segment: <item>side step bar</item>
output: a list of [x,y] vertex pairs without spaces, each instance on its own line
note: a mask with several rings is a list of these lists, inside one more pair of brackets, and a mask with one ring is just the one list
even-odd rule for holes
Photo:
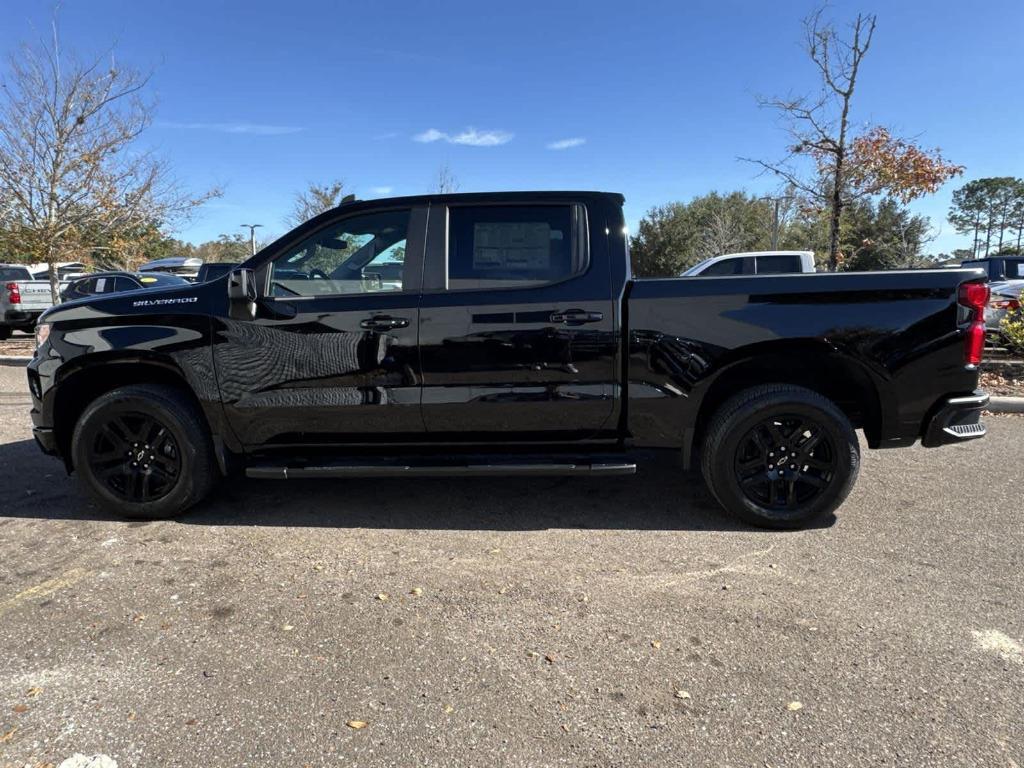
[[268,465],[247,467],[246,477],[257,479],[336,478],[353,477],[415,477],[468,476],[520,476],[619,475],[636,474],[636,464],[628,462],[584,463],[506,463],[457,464],[333,464],[297,467]]

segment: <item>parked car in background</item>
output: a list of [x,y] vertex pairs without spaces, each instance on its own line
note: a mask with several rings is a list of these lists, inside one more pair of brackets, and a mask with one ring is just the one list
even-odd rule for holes
[[[683,466],[699,466],[717,502],[750,522],[771,527],[793,527],[836,510],[857,478],[861,451],[857,427],[870,448],[933,447],[979,438],[987,432],[979,417],[989,398],[978,387],[988,289],[983,271],[966,269],[635,280],[630,275],[622,196],[594,191],[434,195],[351,202],[313,218],[233,270],[227,280],[95,298],[48,311],[37,327],[38,346],[27,370],[35,437],[44,451],[60,456],[99,502],[129,517],[157,518],[180,513],[208,494],[217,475],[243,471],[252,479],[527,475],[630,475],[649,449],[680,451]],[[385,275],[374,267],[401,261],[400,275]],[[686,500],[673,500],[686,515]]]
[[985,317],[986,331],[992,334],[1002,335],[1002,322],[1008,315],[1021,310],[1021,292],[1011,292],[1005,293],[993,293],[985,311]]
[[812,273],[816,272],[814,251],[761,251],[726,254],[706,259],[683,272],[680,277],[773,274]]
[[961,266],[968,268],[980,268],[986,271],[990,282],[991,298],[985,314],[986,329],[991,332],[998,331],[1000,322],[1013,301],[1018,300],[1024,288],[1024,255],[1018,256],[1003,255],[963,261]]
[[19,265],[8,265],[0,264],[0,340],[9,338],[14,329],[31,333],[38,318],[43,312],[53,306],[51,289],[48,280],[35,280],[27,266]]
[[185,278],[170,274],[114,271],[107,271],[82,277],[69,283],[61,294],[62,301],[71,301],[103,294],[109,294],[148,288],[167,288],[190,284]]
[[[81,262],[61,262],[56,265],[57,269],[58,278],[61,283],[66,283],[77,278],[82,276],[88,272],[88,266]],[[49,266],[45,263],[35,263],[27,266],[35,280],[49,280]]]
[[229,273],[234,267],[238,266],[238,262],[229,262],[215,263],[204,263],[199,268],[195,282],[200,283],[209,282]]
[[154,260],[139,266],[139,272],[162,272],[180,276],[192,282],[197,280],[199,270],[203,265],[202,258],[186,257],[168,257]]

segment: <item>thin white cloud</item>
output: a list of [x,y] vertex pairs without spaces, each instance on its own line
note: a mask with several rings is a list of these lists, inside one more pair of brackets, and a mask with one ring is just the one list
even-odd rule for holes
[[373,194],[378,195],[388,195],[393,191],[393,187],[389,186],[378,186],[370,188],[370,192]]
[[580,137],[572,137],[551,142],[546,145],[546,148],[550,150],[564,150],[584,145],[587,141],[586,138]]
[[431,143],[443,139],[447,140],[448,135],[436,129],[432,128],[413,136],[414,141],[422,143]]
[[452,144],[483,147],[498,146],[508,143],[513,139],[514,134],[510,132],[494,130],[481,131],[470,127],[457,134],[451,134],[432,128],[413,136],[414,141],[422,143],[430,143],[442,141]]
[[303,131],[303,127],[240,122],[232,123],[210,122],[194,122],[190,123],[174,122],[162,122],[161,125],[168,127],[195,130],[202,130],[233,134],[262,135],[282,135],[295,133]]

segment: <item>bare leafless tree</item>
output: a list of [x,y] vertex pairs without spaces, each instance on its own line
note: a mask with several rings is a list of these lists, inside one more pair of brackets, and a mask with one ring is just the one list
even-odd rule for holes
[[447,163],[443,163],[438,169],[433,186],[433,191],[439,194],[446,194],[458,192],[459,188],[459,182]]
[[[870,47],[876,25],[876,15],[859,13],[850,26],[850,39],[843,38],[830,22],[823,20],[823,7],[804,19],[804,47],[821,78],[821,90],[814,96],[760,99],[761,106],[778,110],[787,121],[792,141],[788,155],[780,162],[752,161],[778,176],[794,188],[829,211],[829,265],[834,271],[839,263],[841,213],[847,201],[844,197],[850,136],[850,110],[862,62]],[[813,176],[806,178],[793,161],[811,156],[816,166]]]
[[143,96],[150,77],[117,63],[112,51],[87,61],[62,52],[55,21],[51,39],[23,47],[8,58],[8,71],[0,82],[0,229],[8,250],[48,264],[53,301],[59,301],[59,282],[55,264],[73,254],[88,252],[96,236],[108,241],[115,235],[181,220],[208,198],[219,193],[215,190],[194,197],[183,193],[172,179],[167,164],[138,144],[138,138],[151,123],[154,105]]
[[335,208],[342,203],[345,197],[345,186],[343,180],[335,180],[326,184],[309,183],[306,189],[296,193],[292,212],[287,218],[287,223],[291,226],[297,226],[319,214]]
[[739,251],[749,236],[741,222],[727,210],[719,210],[711,213],[701,227],[696,252],[700,260],[720,255]]

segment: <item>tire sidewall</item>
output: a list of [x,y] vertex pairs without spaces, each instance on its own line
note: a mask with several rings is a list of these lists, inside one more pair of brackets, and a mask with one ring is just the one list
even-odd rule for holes
[[[752,407],[729,420],[725,437],[711,461],[715,495],[723,505],[730,509],[738,510],[743,518],[757,524],[785,528],[795,527],[821,516],[839,506],[851,490],[859,468],[859,448],[855,434],[845,417],[804,401],[776,395],[764,397],[759,403],[751,403]],[[740,486],[735,469],[735,458],[741,442],[752,428],[773,415],[803,416],[813,420],[827,433],[836,461],[836,476],[825,490],[810,501],[792,510],[763,507],[747,497]]]
[[[151,518],[168,517],[192,504],[196,499],[195,479],[198,456],[196,440],[176,413],[156,397],[115,392],[102,397],[87,407],[76,425],[72,441],[72,453],[73,463],[81,482],[106,506],[125,517]],[[124,499],[114,493],[94,475],[89,459],[97,433],[104,423],[117,415],[127,413],[143,413],[157,420],[171,432],[181,457],[181,472],[171,491],[159,499],[148,502],[132,502]]]

